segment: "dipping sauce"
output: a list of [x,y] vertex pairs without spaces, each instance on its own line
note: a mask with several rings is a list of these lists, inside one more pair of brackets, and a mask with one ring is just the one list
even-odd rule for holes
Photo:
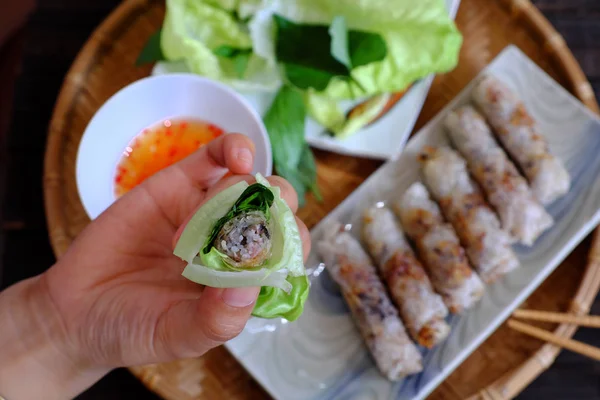
[[144,130],[135,137],[124,150],[123,155],[117,167],[115,178],[115,196],[120,197],[155,173],[186,157],[215,138],[223,134],[223,130],[215,125],[201,120],[191,119],[170,119]]

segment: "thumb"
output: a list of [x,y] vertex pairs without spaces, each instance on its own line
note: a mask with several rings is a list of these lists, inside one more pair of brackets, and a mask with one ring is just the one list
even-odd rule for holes
[[195,300],[187,300],[175,304],[164,313],[158,322],[154,345],[156,350],[170,358],[187,358],[200,356],[209,350],[237,336],[243,329],[250,316],[261,287],[232,288],[222,289],[209,287],[205,287],[199,298]]

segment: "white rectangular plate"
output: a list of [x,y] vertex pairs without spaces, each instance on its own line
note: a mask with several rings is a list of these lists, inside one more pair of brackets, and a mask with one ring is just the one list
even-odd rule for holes
[[[514,247],[523,266],[489,287],[482,301],[462,316],[449,318],[453,331],[444,343],[430,351],[423,350],[425,370],[398,383],[390,383],[378,373],[356,329],[337,287],[320,265],[319,257],[313,251],[307,265],[312,268],[312,288],[304,313],[297,322],[251,320],[244,332],[226,346],[275,399],[423,399],[441,382],[504,321],[519,304],[526,299],[569,253],[600,221],[600,120],[588,110],[515,47],[507,47],[486,70],[504,81],[518,92],[545,135],[554,154],[564,161],[572,177],[572,187],[568,195],[552,204],[548,210],[555,219],[555,225],[540,238],[532,248]],[[410,140],[405,150],[397,160],[386,163],[312,230],[313,245],[320,240],[323,229],[334,221],[353,224],[353,232],[359,232],[361,210],[377,201],[389,201],[402,193],[413,182],[419,179],[419,167],[415,158],[424,145],[440,145],[448,142],[441,123],[449,110],[468,101],[473,84],[469,84],[457,98]]]

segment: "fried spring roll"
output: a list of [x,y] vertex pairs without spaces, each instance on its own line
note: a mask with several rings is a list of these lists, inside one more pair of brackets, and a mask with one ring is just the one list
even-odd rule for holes
[[391,297],[397,306],[403,321],[413,339],[419,344],[428,348],[432,348],[446,338],[451,329],[444,319],[448,314],[448,310],[440,296],[435,293],[431,283],[425,271],[415,256],[396,221],[393,212],[387,208],[372,207],[366,210],[363,219],[363,238],[367,248],[377,264],[387,286]]
[[452,226],[444,222],[440,209],[431,199],[424,185],[417,182],[410,186],[403,196],[393,204],[394,210],[400,219],[405,232],[417,245],[418,252],[429,272],[435,289],[442,295],[445,303],[452,313],[459,313],[471,307],[480,300],[484,292],[484,286],[480,278],[470,267],[466,255]]
[[472,106],[464,106],[449,114],[445,122],[450,138],[458,150],[466,160],[470,172],[486,194],[489,202],[497,211],[504,230],[508,232],[511,236],[523,244],[531,246],[544,231],[553,225],[553,219],[533,195],[526,181],[495,140],[489,127],[482,116]]
[[489,283],[518,267],[519,262],[511,248],[511,239],[507,233],[502,230],[498,218],[485,201],[479,189],[468,174],[465,161],[454,151],[449,148],[441,148],[437,149],[429,148],[422,154],[423,172],[425,182],[435,200],[440,204],[442,211],[457,233],[471,263],[485,282]]
[[410,339],[398,315],[397,311],[392,304],[372,262],[359,243],[350,233],[343,231],[337,224],[325,233],[323,241],[318,244],[318,250],[331,276],[339,285],[356,323],[380,371],[390,380],[397,380],[405,376],[420,372],[422,368],[422,357],[415,345]]
[[531,185],[532,190],[537,199],[543,204],[549,204],[569,191],[570,184],[570,177],[565,167],[560,160],[551,154],[546,140],[538,131],[535,122],[529,114],[521,100],[503,83],[494,77],[486,76],[474,89],[472,95],[475,102],[483,112],[508,152],[524,172]]

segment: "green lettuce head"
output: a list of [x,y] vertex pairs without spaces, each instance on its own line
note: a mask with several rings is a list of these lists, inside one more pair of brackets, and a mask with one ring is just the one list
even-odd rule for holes
[[[230,0],[166,0],[166,12],[161,35],[161,50],[167,60],[184,65],[190,72],[224,82],[239,90],[246,91],[274,91],[280,84],[276,65],[253,53],[253,43],[250,33],[242,21],[250,17],[262,3],[258,0],[246,0],[242,1]],[[180,67],[170,67],[176,70]]]
[[261,290],[252,315],[262,318],[274,318],[281,317],[293,321],[301,315],[309,290],[309,283],[303,263],[302,244],[294,214],[282,198],[278,187],[272,187],[266,179],[258,174],[257,183],[250,185],[245,182],[240,182],[226,189],[205,203],[189,221],[175,247],[174,254],[188,263],[182,275],[188,279],[207,286],[223,288],[260,286]]

